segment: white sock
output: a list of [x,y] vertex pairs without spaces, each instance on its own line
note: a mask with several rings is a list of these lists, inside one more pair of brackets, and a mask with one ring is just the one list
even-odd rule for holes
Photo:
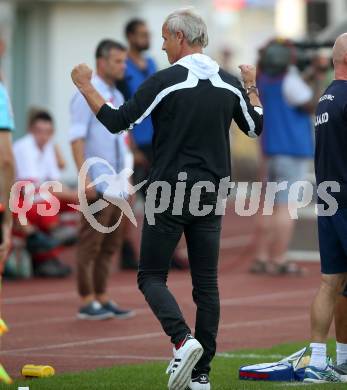
[[327,357],[327,348],[325,343],[311,343],[310,346],[312,351],[311,355],[310,366],[313,366],[319,369],[324,369],[327,365],[327,361],[326,363]]
[[336,347],[337,365],[339,365],[345,363],[347,363],[347,344],[336,342]]

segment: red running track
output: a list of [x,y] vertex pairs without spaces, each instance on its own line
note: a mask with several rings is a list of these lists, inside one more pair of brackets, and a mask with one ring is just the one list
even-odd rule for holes
[[[75,316],[79,303],[75,288],[74,278],[54,281],[35,280],[8,282],[4,284],[2,303],[3,316],[10,327],[10,332],[2,338],[1,362],[12,376],[19,376],[20,367],[28,363],[53,365],[58,373],[111,366],[117,364],[169,359],[171,354],[171,345],[137,289],[136,282],[136,274],[131,272],[115,272],[110,282],[111,297],[124,307],[135,308],[137,317],[126,320],[112,320],[100,322],[88,322],[78,321]],[[251,258],[250,244],[255,220],[249,217],[239,217],[230,212],[225,218],[223,229],[220,268],[221,320],[218,341],[218,353],[243,348],[267,347],[279,343],[309,339],[309,307],[319,282],[319,265],[308,265],[309,272],[307,276],[297,278],[285,277],[255,276],[247,272]],[[176,271],[170,274],[169,285],[177,298],[189,323],[193,328],[195,311],[191,296],[191,286],[189,273]],[[65,256],[72,265],[74,261],[74,251],[66,251]]]

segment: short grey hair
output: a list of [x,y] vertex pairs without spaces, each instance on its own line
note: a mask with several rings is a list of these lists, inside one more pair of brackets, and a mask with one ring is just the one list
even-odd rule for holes
[[208,44],[208,38],[207,27],[202,17],[195,12],[194,8],[190,7],[191,8],[186,8],[177,10],[171,13],[166,19],[164,23],[167,27],[170,33],[174,34],[181,31],[188,42],[190,46],[197,46],[206,47]]

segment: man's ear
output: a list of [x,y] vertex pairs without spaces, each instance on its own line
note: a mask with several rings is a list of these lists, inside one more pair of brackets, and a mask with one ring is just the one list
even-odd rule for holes
[[184,35],[183,35],[182,31],[178,31],[177,33],[176,31],[176,36],[179,42],[182,44],[184,39]]

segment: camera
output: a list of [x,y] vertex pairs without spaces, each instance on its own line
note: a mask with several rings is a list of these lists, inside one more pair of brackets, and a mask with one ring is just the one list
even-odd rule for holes
[[287,39],[282,39],[276,38],[268,42],[264,47],[260,49],[259,54],[258,67],[261,72],[272,77],[277,77],[286,73],[289,66],[292,65],[296,65],[300,71],[305,71],[311,64],[321,49],[333,48],[334,42],[323,42],[301,41],[294,41]]

